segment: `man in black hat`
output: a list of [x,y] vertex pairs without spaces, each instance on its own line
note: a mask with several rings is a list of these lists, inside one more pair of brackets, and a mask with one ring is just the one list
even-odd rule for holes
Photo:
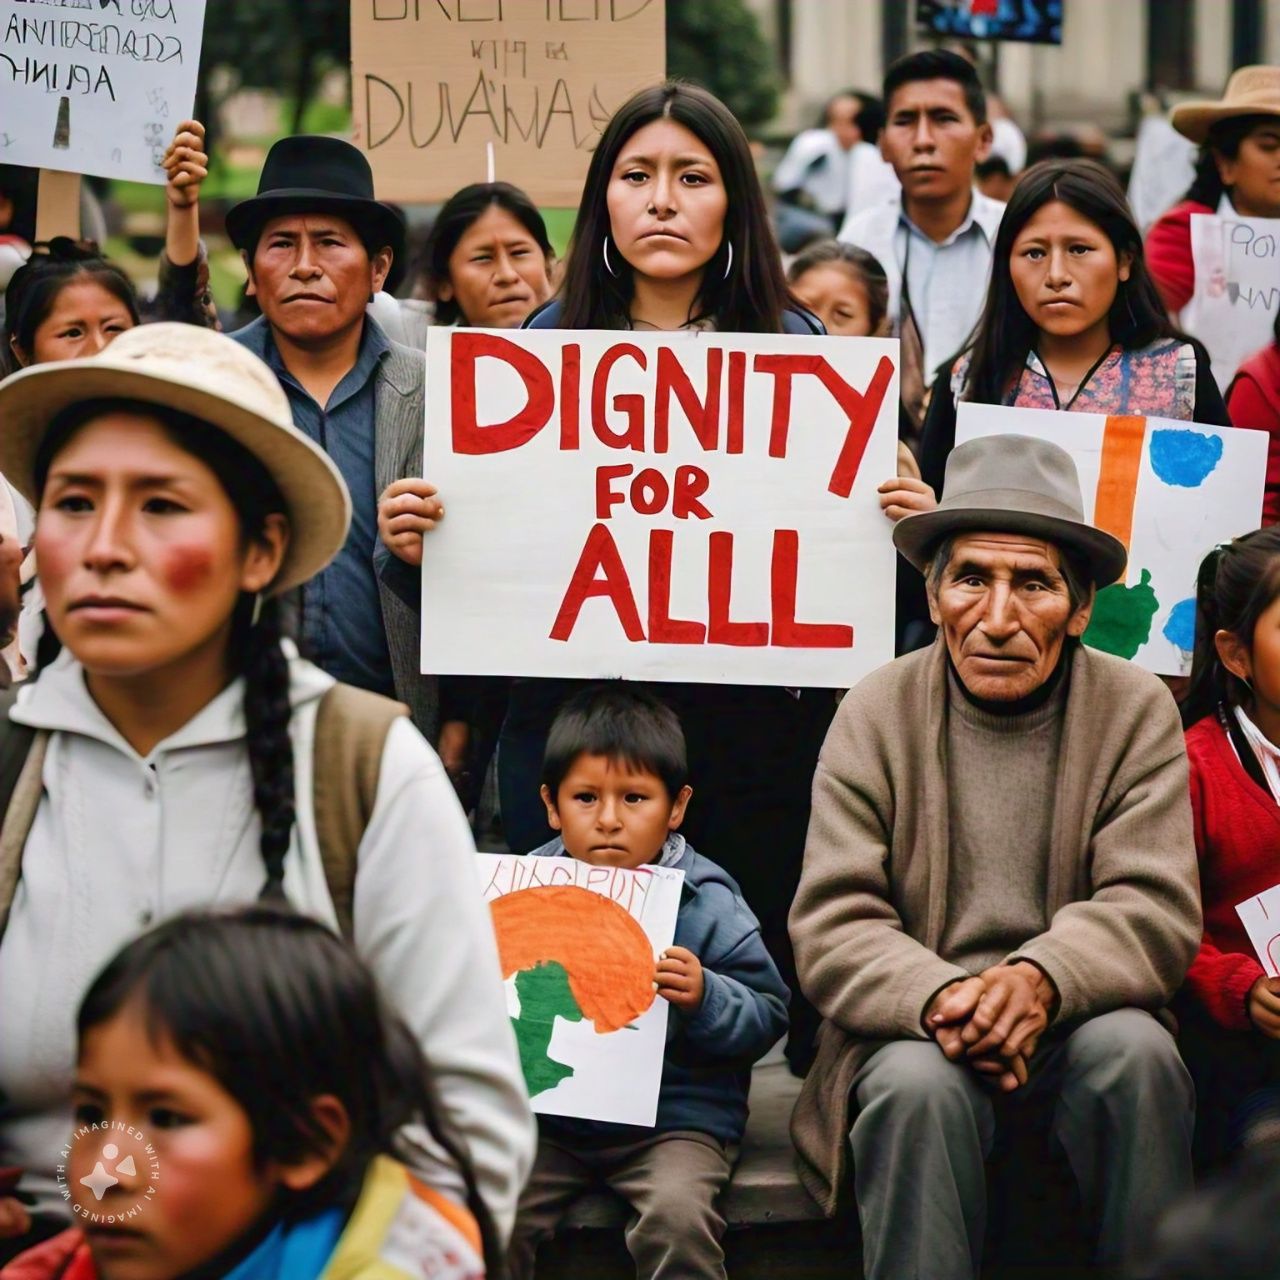
[[257,195],[232,207],[227,216],[227,232],[246,262],[249,295],[258,302],[262,317],[232,335],[272,367],[291,401],[295,424],[327,452],[343,473],[353,500],[353,521],[345,547],[330,567],[308,584],[303,597],[301,631],[311,658],[337,679],[406,702],[419,729],[434,743],[438,716],[435,678],[420,675],[419,620],[414,610],[381,583],[376,565],[388,556],[377,536],[377,497],[395,479],[422,474],[425,360],[422,354],[392,342],[365,310],[371,298],[381,290],[396,254],[403,251],[404,225],[396,209],[374,199],[372,174],[365,156],[349,142],[322,136],[293,136],[275,143],[265,160]]
[[1044,1108],[1055,1154],[1073,1173],[1096,1264],[1117,1268],[1143,1240],[1163,1207],[1191,1186],[1192,1086],[1169,1032],[1154,1016],[1178,989],[1200,941],[1201,921],[1185,752],[1175,703],[1156,676],[1081,643],[1097,589],[1116,581],[1125,569],[1125,545],[1084,522],[1076,466],[1058,445],[1025,437],[1003,436],[969,441],[950,454],[941,504],[897,523],[894,544],[926,578],[938,641],[876,671],[847,694],[826,740],[817,770],[803,872],[789,921],[802,989],[827,1020],[791,1126],[806,1183],[831,1212],[851,1151],[868,1280],[970,1280],[980,1268],[986,1213],[984,1166],[1001,1119],[1024,1126],[1028,1106]]

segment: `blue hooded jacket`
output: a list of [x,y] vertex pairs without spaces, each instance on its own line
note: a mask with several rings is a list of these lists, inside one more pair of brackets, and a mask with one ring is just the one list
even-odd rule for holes
[[[690,1016],[673,1006],[670,1010],[655,1132],[689,1130],[710,1134],[724,1144],[740,1143],[746,1123],[751,1066],[787,1031],[789,993],[761,939],[759,925],[734,880],[716,864],[695,852],[677,833],[668,838],[663,864],[686,873],[673,943],[697,955],[704,969],[704,997],[700,1008]],[[542,1115],[538,1118],[542,1135],[567,1143],[605,1144],[640,1140],[650,1131],[640,1126]],[[532,852],[534,856],[569,856],[559,837]]]

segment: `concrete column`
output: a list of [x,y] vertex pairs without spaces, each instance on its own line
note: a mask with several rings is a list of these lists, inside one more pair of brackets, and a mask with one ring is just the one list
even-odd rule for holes
[[1197,0],[1194,18],[1194,77],[1197,88],[1211,91],[1215,96],[1220,92],[1232,68],[1232,5],[1221,0]]

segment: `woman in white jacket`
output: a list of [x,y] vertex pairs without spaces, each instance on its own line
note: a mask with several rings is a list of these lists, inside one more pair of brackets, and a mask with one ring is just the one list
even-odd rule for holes
[[[93,975],[121,943],[154,920],[189,908],[278,897],[336,927],[344,921],[324,865],[313,802],[317,708],[334,683],[281,639],[279,595],[322,569],[346,538],[351,503],[342,480],[325,454],[295,429],[279,381],[257,358],[219,333],[162,323],[129,331],[98,356],[28,369],[0,384],[0,469],[37,508],[36,546],[51,627],[64,648],[20,694],[1,733],[36,731],[27,774],[39,769],[29,813],[18,817],[20,779],[0,834],[0,869],[10,861],[20,873],[6,920],[0,903],[0,1164],[23,1167],[21,1189],[34,1195],[37,1230],[64,1212],[57,1167],[71,1127],[74,1009]],[[505,1239],[531,1156],[534,1132],[506,1010],[492,930],[477,882],[468,827],[437,757],[406,719],[394,719],[385,735],[374,803],[357,849],[349,925],[354,944],[423,1045],[447,1122],[469,1157],[479,1192]],[[428,1172],[434,1184],[466,1194],[457,1168]]]

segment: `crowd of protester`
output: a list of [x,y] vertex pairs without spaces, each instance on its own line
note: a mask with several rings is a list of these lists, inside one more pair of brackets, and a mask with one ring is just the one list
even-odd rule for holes
[[[1280,460],[1280,337],[1233,369],[1214,367],[1198,317],[1190,219],[1197,212],[1280,218],[1280,69],[1241,68],[1218,102],[1180,105],[1170,124],[1200,155],[1189,190],[1143,232],[1114,173],[1094,158],[1038,153],[984,88],[967,49],[912,54],[889,67],[880,95],[839,93],[775,168],[773,214],[743,129],[712,93],[674,81],[641,90],[612,116],[593,151],[564,261],[529,196],[504,182],[466,186],[442,206],[399,299],[385,288],[407,251],[403,214],[377,198],[365,156],[338,138],[289,136],[266,155],[256,193],[226,214],[257,318],[225,335],[212,302],[198,204],[209,163],[199,122],[180,124],[166,158],[168,221],[158,292],[148,301],[96,246],[63,238],[33,245],[15,230],[30,213],[0,192],[0,266],[6,271],[0,437],[0,1260],[15,1279],[533,1275],[537,1251],[584,1189],[606,1184],[632,1207],[625,1241],[641,1277],[725,1276],[723,1196],[745,1131],[752,1066],[779,1042],[802,1085],[791,1128],[801,1181],[827,1214],[857,1214],[867,1280],[977,1276],[988,1231],[988,1162],[1006,1134],[1044,1117],[1040,1172],[1071,1187],[1081,1250],[1112,1274],[1244,1276],[1254,1254],[1212,1246],[1221,1188],[1156,1230],[1197,1181],[1242,1159],[1262,1216],[1280,1188],[1280,984],[1256,957],[1235,905],[1273,887],[1280,839]],[[896,472],[878,487],[898,555],[898,658],[849,690],[433,676],[420,671],[421,566],[449,500],[424,473],[425,341],[429,326],[897,337],[902,392]],[[493,794],[502,846],[516,853],[685,872],[674,943],[655,961],[654,989],[672,1008],[655,1126],[532,1117],[472,854]],[[1164,680],[1082,643],[1097,592],[1124,577],[1125,545],[1087,523],[1075,464],[1057,445],[1013,435],[955,442],[961,402],[1230,425],[1269,433],[1265,504],[1200,566],[1191,680]],[[142,1216],[127,1215],[147,1172],[114,1178],[95,1218],[71,1220],[68,1188],[97,1174],[71,1129],[118,1121],[152,1135],[166,1184]]]

